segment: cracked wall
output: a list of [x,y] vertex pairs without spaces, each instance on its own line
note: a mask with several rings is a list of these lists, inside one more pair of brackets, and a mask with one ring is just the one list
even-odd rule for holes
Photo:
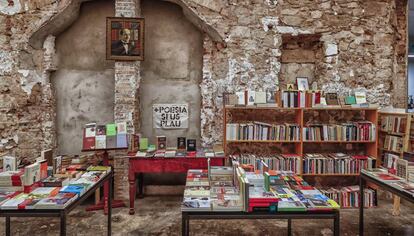
[[[319,85],[327,91],[335,91],[343,93],[355,88],[366,89],[369,102],[400,107],[405,106],[406,72],[406,1],[386,0],[377,1],[329,0],[305,0],[301,1],[285,0],[168,0],[181,6],[186,17],[205,33],[203,43],[204,50],[201,89],[201,142],[206,145],[222,141],[222,105],[221,94],[247,88],[259,90],[277,86],[280,79],[282,35],[321,34],[320,41],[322,45],[323,57],[315,66],[318,72],[315,76]],[[54,52],[50,43],[45,43],[45,48],[34,48],[29,45],[29,38],[38,29],[64,10],[71,0],[58,1],[52,0],[40,1],[12,0],[14,6],[3,0],[0,4],[0,74],[1,78],[0,99],[1,103],[0,126],[1,135],[0,152],[13,152],[20,157],[35,157],[40,151],[38,147],[56,147],[54,97],[50,84],[49,73],[56,69],[46,55]],[[140,65],[125,67],[123,63],[115,63],[115,77],[117,81],[122,80],[124,70],[126,84],[132,83],[133,89],[131,97],[122,97],[121,91],[119,104],[115,102],[115,120],[128,118],[135,129],[139,129],[137,109]],[[115,86],[124,84],[115,82]],[[125,10],[121,5],[119,11]]]

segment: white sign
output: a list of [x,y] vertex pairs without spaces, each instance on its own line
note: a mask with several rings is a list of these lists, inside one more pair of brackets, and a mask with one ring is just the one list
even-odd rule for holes
[[184,129],[188,128],[188,104],[153,104],[153,128],[172,129]]

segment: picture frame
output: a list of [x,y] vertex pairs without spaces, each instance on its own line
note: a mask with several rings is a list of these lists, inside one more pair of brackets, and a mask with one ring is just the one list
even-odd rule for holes
[[106,60],[132,61],[144,61],[144,18],[113,17],[107,17],[106,28],[107,26],[106,35]]
[[309,90],[309,85],[308,78],[306,77],[298,77],[296,78],[297,86],[298,90],[300,91],[304,91]]

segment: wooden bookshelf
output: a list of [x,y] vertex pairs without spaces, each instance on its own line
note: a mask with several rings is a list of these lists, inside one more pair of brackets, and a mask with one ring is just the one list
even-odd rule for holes
[[[299,174],[305,176],[336,176],[341,177],[352,176],[354,177],[360,174],[303,174],[303,157],[305,153],[318,153],[304,150],[310,146],[330,147],[334,149],[339,145],[346,145],[346,150],[353,150],[353,146],[349,149],[349,145],[357,145],[365,155],[368,155],[375,159],[378,159],[378,109],[370,107],[366,108],[338,107],[294,108],[266,107],[260,107],[248,106],[244,107],[234,106],[224,106],[223,127],[223,146],[226,157],[231,153],[231,149],[238,145],[247,144],[257,144],[266,147],[266,144],[279,144],[283,146],[292,145],[292,151],[288,154],[295,154],[300,156],[301,166]],[[363,141],[317,141],[303,140],[303,128],[310,116],[314,116],[315,111],[320,116],[325,112],[331,113],[334,112],[340,112],[345,114],[343,118],[336,123],[340,124],[346,122],[368,121],[376,125],[376,129],[375,140]],[[229,123],[241,123],[238,121],[249,122],[255,121],[271,123],[282,123],[298,124],[300,136],[299,141],[254,140],[247,140],[227,141],[226,125]],[[359,120],[343,120],[348,117],[359,117]],[[349,113],[358,113],[355,115],[349,115]],[[286,153],[277,153],[281,155]]]
[[[411,128],[413,124],[412,114],[407,113],[403,112],[384,112],[380,111],[379,114],[378,124],[379,130],[379,134],[378,138],[379,142],[378,148],[379,158],[377,158],[377,166],[382,166],[383,159],[385,153],[389,153],[394,154],[399,156],[399,158],[403,158],[404,152],[410,151],[411,147],[410,136],[411,138]],[[382,122],[384,117],[395,118],[395,117],[405,119],[405,124],[406,126],[403,132],[396,132],[382,129]],[[396,137],[402,138],[402,151],[389,150],[384,147],[385,139],[387,135],[394,136],[398,136]],[[394,195],[393,215],[400,215],[400,198]]]

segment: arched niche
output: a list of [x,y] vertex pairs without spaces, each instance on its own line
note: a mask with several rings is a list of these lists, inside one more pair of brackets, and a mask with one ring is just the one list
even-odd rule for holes
[[[78,18],[79,14],[80,7],[83,2],[87,2],[92,0],[64,0],[59,2],[58,13],[39,27],[32,35],[29,39],[29,43],[33,48],[37,49],[41,49],[43,43],[48,35],[58,35],[71,25]],[[215,29],[198,15],[196,11],[191,8],[182,0],[162,0],[174,3],[178,5],[182,8],[183,13],[187,18],[191,22],[203,32],[204,32],[215,42],[224,43],[224,37]]]

